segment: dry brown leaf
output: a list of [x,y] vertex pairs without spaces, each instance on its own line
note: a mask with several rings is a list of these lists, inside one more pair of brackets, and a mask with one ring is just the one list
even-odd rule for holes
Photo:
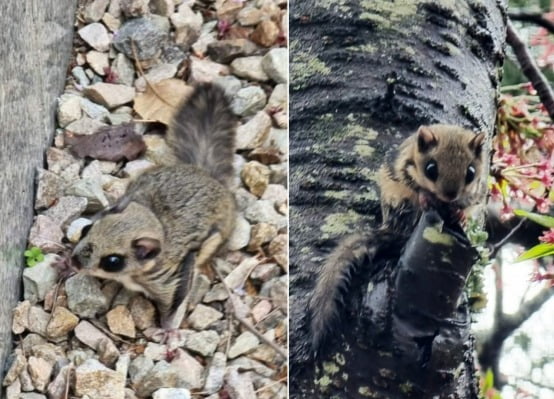
[[104,160],[118,162],[125,159],[129,161],[136,159],[139,155],[143,153],[146,147],[142,136],[136,134],[134,130],[133,124],[123,124],[121,125],[104,127],[91,135],[78,136],[66,131],[65,142],[71,146],[70,150],[76,156],[81,158],[90,157],[100,160]]
[[144,120],[153,120],[158,121],[166,125],[170,124],[177,107],[186,97],[192,93],[193,88],[181,80],[172,78],[173,79],[167,79],[151,85],[147,85],[147,90],[143,93],[136,96],[134,100],[134,109]]

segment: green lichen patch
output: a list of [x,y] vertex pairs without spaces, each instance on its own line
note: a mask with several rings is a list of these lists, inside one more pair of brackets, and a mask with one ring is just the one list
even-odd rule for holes
[[451,235],[444,233],[440,232],[436,227],[426,227],[423,232],[423,238],[431,243],[436,244],[441,244],[447,246],[452,246],[454,243],[454,239]]
[[322,365],[324,373],[331,376],[339,372],[341,370],[340,369],[336,363],[331,361],[324,361]]
[[367,44],[364,44],[352,46],[347,47],[346,49],[350,51],[357,52],[365,53],[369,54],[373,54],[377,49],[375,46],[369,43],[365,43]]
[[358,389],[358,393],[362,396],[369,397],[369,398],[374,397],[373,393],[369,387],[367,386],[360,386]]
[[360,3],[362,10],[363,10],[360,15],[360,19],[373,21],[375,23],[379,26],[386,29],[393,27],[402,21],[408,18],[413,18],[417,13],[419,4],[423,2],[423,0],[407,0],[385,1],[376,2],[372,0],[362,0]]
[[406,382],[401,384],[400,385],[399,387],[402,393],[406,394],[406,395],[411,393],[413,389],[413,383],[412,383],[409,381]]
[[342,200],[347,198],[353,194],[348,190],[343,190],[339,191],[335,190],[328,190],[324,192],[324,196],[328,198],[330,198],[338,200]]
[[375,148],[367,144],[363,143],[364,144],[357,144],[354,146],[354,150],[359,156],[364,157],[370,157],[374,154]]
[[317,56],[312,54],[308,51],[300,51],[298,41],[293,41],[291,44],[291,51],[293,55],[290,67],[291,81],[295,87],[301,87],[311,78],[315,76],[322,76],[331,74],[331,69],[321,60]]
[[334,236],[347,233],[352,231],[354,225],[360,220],[361,216],[357,213],[351,210],[347,212],[343,213],[336,213],[328,215],[325,219],[323,226],[321,227],[321,231],[330,235],[334,235]]

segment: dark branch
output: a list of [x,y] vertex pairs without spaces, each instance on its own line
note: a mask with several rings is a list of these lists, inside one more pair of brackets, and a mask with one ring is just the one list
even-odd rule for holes
[[553,286],[548,288],[544,288],[541,292],[531,299],[525,302],[515,314],[511,315],[503,315],[503,317],[499,324],[499,328],[502,328],[506,337],[522,325],[532,315],[541,308],[544,303],[554,295],[554,290]]
[[540,13],[526,12],[509,12],[508,15],[511,20],[525,22],[529,22],[540,26],[548,30],[549,32],[554,34],[554,22],[551,21],[544,17],[544,15]]
[[554,120],[554,93],[553,93],[549,83],[544,76],[534,61],[525,43],[523,42],[514,28],[512,23],[508,19],[507,26],[507,42],[512,48],[521,67],[522,71],[532,84],[546,109],[552,120]]
[[545,288],[538,294],[522,304],[517,313],[510,315],[503,314],[501,315],[496,314],[493,328],[483,341],[478,355],[480,365],[485,369],[491,368],[495,374],[495,388],[501,388],[507,381],[503,379],[498,371],[498,365],[504,341],[518,328],[536,312],[541,308],[544,303],[554,295],[554,287]]

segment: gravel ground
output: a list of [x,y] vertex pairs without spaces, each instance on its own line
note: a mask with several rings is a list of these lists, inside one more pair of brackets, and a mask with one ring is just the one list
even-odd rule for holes
[[[24,271],[24,298],[14,310],[13,330],[15,345],[3,387],[6,399],[117,398],[183,399],[192,397],[221,398],[287,398],[287,347],[288,240],[287,229],[288,198],[287,187],[288,147],[287,83],[288,59],[286,45],[288,34],[286,0],[215,0],[94,0],[80,3],[75,25],[74,54],[64,94],[59,98],[55,141],[46,154],[45,168],[37,171],[36,218],[29,237],[29,247],[39,247],[46,256]],[[234,231],[225,254],[213,260],[209,273],[201,276],[192,302],[196,304],[181,325],[180,338],[171,348],[152,335],[157,319],[155,306],[143,296],[123,289],[119,284],[78,274],[68,277],[52,266],[79,241],[82,228],[90,223],[90,217],[122,196],[129,182],[145,170],[168,159],[163,133],[177,101],[190,91],[190,84],[212,81],[226,89],[233,111],[242,120],[237,132],[234,191],[239,211]],[[135,137],[136,141],[121,141],[114,147],[102,147],[94,133],[101,131]]]

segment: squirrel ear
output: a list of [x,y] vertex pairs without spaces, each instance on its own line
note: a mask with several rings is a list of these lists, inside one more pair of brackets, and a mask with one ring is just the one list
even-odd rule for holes
[[161,249],[160,241],[152,238],[144,237],[133,241],[132,246],[134,250],[136,258],[142,260],[152,259],[160,253]]
[[422,126],[417,130],[418,138],[418,147],[419,151],[423,153],[428,151],[433,147],[437,145],[438,141],[436,136],[431,129],[430,126]]
[[485,137],[485,133],[482,132],[477,134],[472,139],[469,144],[470,149],[475,152],[474,153],[478,158],[481,154],[484,143]]

